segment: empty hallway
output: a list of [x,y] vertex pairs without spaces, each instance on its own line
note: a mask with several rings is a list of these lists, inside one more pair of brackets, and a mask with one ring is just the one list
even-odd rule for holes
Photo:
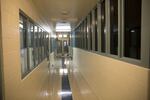
[[150,19],[150,0],[0,0],[0,100],[150,100]]

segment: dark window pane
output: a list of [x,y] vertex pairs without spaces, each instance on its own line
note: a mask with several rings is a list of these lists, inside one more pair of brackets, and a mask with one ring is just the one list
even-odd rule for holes
[[81,28],[81,37],[82,43],[80,44],[82,44],[81,48],[84,49],[84,25],[82,21]]
[[90,31],[90,50],[92,50],[92,13],[90,13],[90,26],[89,29],[90,27],[89,33]]
[[79,48],[81,48],[81,40],[82,42],[81,37],[81,24],[79,27]]
[[84,36],[83,34],[84,38],[84,49],[86,49],[86,22],[84,20],[83,25],[84,25],[83,30]]
[[124,56],[127,57],[138,59],[140,59],[141,51],[141,0],[125,0],[125,16],[124,21],[125,19],[124,23],[125,21],[124,32],[125,34],[124,37],[125,35],[124,40]]
[[97,9],[96,7],[94,16],[95,18],[95,51],[98,51],[98,38],[97,25],[97,18],[98,20],[97,13]]
[[20,34],[21,48],[22,49],[27,48],[27,20],[21,13],[20,16],[20,23],[19,21]]
[[110,0],[110,53],[113,54],[117,55],[118,53],[118,0]]
[[86,40],[86,22],[84,20],[84,49],[86,49],[86,43],[87,45]]
[[105,0],[103,0],[103,2],[101,4],[101,52],[105,52],[106,50],[106,39],[105,26],[106,23],[105,18],[106,20],[105,16],[106,18],[105,13]]
[[28,58],[27,47],[27,19],[24,15],[20,13],[19,27],[20,31],[20,39],[21,53],[20,51],[21,59],[20,57],[21,61],[21,69],[22,77],[26,75],[25,74],[29,71],[28,65],[28,61],[27,56]]
[[[44,60],[44,30],[42,30],[42,60]],[[52,37],[51,39],[51,53],[52,51]]]
[[86,48],[88,51],[88,27],[87,22],[87,18],[86,18],[85,22],[85,26],[86,30],[85,28],[86,34]]
[[34,52],[33,54],[34,51],[33,46],[34,48],[33,44],[34,40],[33,42],[34,34],[34,27],[33,23],[29,21],[28,24],[28,29],[29,27],[28,32],[28,60],[30,69],[31,71],[34,67]]
[[38,28],[35,24],[34,29],[34,39],[35,43],[34,41],[35,45],[34,43],[35,46],[34,51],[35,61],[35,65],[38,65]]

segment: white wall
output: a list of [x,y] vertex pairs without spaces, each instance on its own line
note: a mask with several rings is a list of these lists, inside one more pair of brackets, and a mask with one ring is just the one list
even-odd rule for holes
[[[96,54],[79,49],[75,48],[74,48],[73,60],[74,68],[81,73],[91,89],[91,93],[94,93],[99,99],[100,100],[149,100],[150,93],[149,88],[150,90],[150,70],[142,67],[121,61],[117,60],[107,57]],[[80,94],[83,95],[87,95],[85,94]]]

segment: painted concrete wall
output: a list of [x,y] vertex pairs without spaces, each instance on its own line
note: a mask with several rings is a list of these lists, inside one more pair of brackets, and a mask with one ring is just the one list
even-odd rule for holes
[[[83,92],[85,93],[80,92],[84,97],[88,97],[89,93],[94,94],[95,94],[98,99],[99,100],[149,100],[150,94],[150,70],[136,65],[131,64],[121,61],[107,57],[96,54],[79,49],[75,48],[73,49],[74,51],[73,57],[74,71],[76,72],[80,72],[83,77],[86,81],[89,86],[88,92]],[[85,88],[81,86],[81,91],[86,91],[86,89]]]
[[1,0],[1,8],[2,28],[2,34],[3,62],[4,82],[5,100],[49,100],[47,96],[46,94],[45,96],[46,91],[48,91],[46,87],[48,85],[47,81],[49,76],[48,71],[48,63],[46,60],[44,61],[35,69],[22,80],[21,77],[21,72],[20,53],[20,42],[19,23],[19,9],[23,10],[25,13],[41,26],[45,25],[46,26],[47,24],[42,15],[35,6],[32,0]]

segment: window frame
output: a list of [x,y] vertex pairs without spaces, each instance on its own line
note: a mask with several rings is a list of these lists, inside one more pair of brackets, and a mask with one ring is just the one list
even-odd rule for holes
[[[28,19],[28,26],[27,24],[28,29],[26,30],[28,30],[27,35],[27,46],[28,58],[28,62],[29,66],[28,64],[30,70],[33,70],[35,65],[34,62],[34,55],[32,55],[33,59],[32,58],[33,62],[33,66],[30,66],[30,64],[31,60],[29,56],[30,48],[33,48],[33,51],[32,52],[34,51],[34,44],[33,45],[32,42],[34,43],[34,23],[32,20]],[[31,44],[29,44],[28,39],[29,35],[28,37],[29,33],[31,37],[30,43],[31,42]],[[30,25],[33,25],[33,32],[32,34],[30,27],[31,29]],[[32,36],[33,33],[33,38]],[[35,53],[33,53],[31,53],[33,54]],[[33,68],[30,68],[31,67]]]
[[[21,78],[25,77],[30,71],[28,59],[28,45],[27,41],[28,39],[27,40],[28,36],[28,20],[26,15],[21,11],[19,13],[19,20],[20,21],[20,16],[21,17],[22,17],[24,21],[25,18],[25,23],[26,21],[25,26],[26,24],[25,35],[22,35],[25,36],[25,41],[24,41],[24,37],[23,38],[23,42],[25,42],[27,42],[25,44],[23,43],[21,44],[21,39],[20,42],[20,59],[21,63],[20,61],[21,66],[20,64],[21,68]],[[23,61],[27,61],[23,63],[27,63],[25,64],[27,69],[26,69],[24,73],[22,70],[23,65],[22,67],[22,60],[21,55],[22,49],[24,51],[25,49],[26,53],[26,60]],[[21,34],[23,34],[25,34],[20,32],[20,27],[19,25],[19,30],[20,37],[18,38],[21,38]],[[23,48],[21,45],[23,44]],[[19,21],[19,24],[20,25],[20,22]],[[24,30],[24,29],[23,28],[23,30]],[[25,46],[24,47],[24,45],[25,45]]]
[[147,1],[141,0],[142,1],[141,12],[141,59],[138,59],[127,57],[124,56],[124,33],[125,35],[124,30],[124,22],[125,6],[125,0],[122,0],[121,5],[122,6],[121,10],[122,20],[121,19],[122,23],[122,32],[121,30],[122,34],[122,38],[121,36],[122,40],[121,47],[122,47],[121,54],[121,60],[131,63],[142,66],[149,67],[150,64],[148,63],[150,63],[149,60],[150,62],[149,57],[150,53],[149,52],[150,43],[146,41],[149,41],[148,37],[150,37],[150,36],[149,34],[145,34],[148,32],[144,32],[144,23],[148,23],[145,21],[147,20],[143,18],[147,16],[145,15],[149,15],[147,14],[146,14],[143,8],[144,8],[143,6],[147,4],[145,2]]
[[[26,39],[26,47],[21,48],[21,41],[20,44],[20,49],[19,47],[20,51],[20,55],[21,55],[21,49],[27,49],[27,59],[28,57],[27,62],[27,71],[24,73],[23,74],[21,69],[21,78],[22,80],[31,72],[36,68],[38,67],[38,65],[44,61],[45,58],[46,60],[46,55],[42,60],[42,56],[40,62],[39,60],[39,50],[37,50],[36,56],[37,54],[37,60],[35,55],[35,50],[40,47],[40,44],[39,43],[41,42],[42,36],[41,38],[42,34],[47,35],[49,35],[49,32],[47,32],[39,25],[28,16],[20,9],[19,10],[19,15],[18,13],[19,17],[19,19],[20,21],[20,16],[25,18],[26,20],[26,36],[27,34]],[[29,22],[30,23],[33,25],[33,47],[32,47],[34,52],[33,57],[34,61],[33,59],[34,67],[32,69],[30,68],[29,61],[29,52],[28,48],[29,50],[28,35],[32,33],[29,33],[30,26]],[[39,29],[42,30],[44,30],[44,33],[41,31],[41,33],[40,33],[39,32]],[[37,32],[35,32],[35,26],[37,26]],[[36,59],[37,61],[38,59],[38,63],[36,65]],[[49,45],[47,43],[47,45],[49,49]],[[20,27],[17,28],[20,30]],[[20,56],[20,61],[21,61],[21,57]],[[49,38],[48,41],[45,42],[49,42]],[[20,23],[21,22],[19,22],[18,26]],[[40,37],[39,39],[39,35],[40,34],[40,36]],[[34,38],[37,37],[37,39]],[[48,48],[47,50],[49,50]],[[21,62],[19,63],[21,64]],[[19,33],[20,35],[20,32]],[[32,40],[31,41],[32,43]],[[49,52],[48,53],[49,55]]]
[[[101,36],[100,41],[101,41],[100,44],[101,42],[100,53],[103,54],[107,54],[108,52],[108,11],[107,4],[108,6],[107,0],[101,0],[100,5],[100,18],[101,26],[99,27],[100,29],[100,38]],[[102,17],[101,13],[102,15],[102,11],[101,7],[103,2],[105,2],[105,6],[104,4],[105,8],[105,11],[104,9],[105,13],[104,16],[105,14],[105,26],[104,30],[105,38],[104,36],[105,42],[105,49],[104,47],[105,51],[103,53],[102,48],[102,28],[101,30],[102,26],[102,19],[101,21]],[[105,33],[105,31],[106,31],[106,32]]]
[[110,53],[110,56],[117,58],[119,58],[121,56],[120,51],[121,47],[120,44],[121,40],[120,42],[121,38],[120,40],[121,32],[121,19],[120,12],[121,14],[120,10],[121,12],[120,8],[121,10],[120,6],[121,8],[120,4],[120,0],[118,0],[118,50],[117,54],[112,54],[111,51],[111,43],[110,45],[111,39],[111,20],[110,16],[111,18],[110,13],[111,15],[110,8],[111,10],[110,5],[110,0],[107,1],[107,5],[108,11],[107,9],[108,13],[107,21],[108,19],[107,24],[108,28],[107,26],[108,33],[108,37],[107,35],[108,39],[107,38],[108,42],[108,51],[107,49],[108,53],[109,55]]
[[[90,33],[89,28],[90,22],[89,17],[90,15],[88,14],[84,20],[87,20],[87,26],[86,26],[88,41],[87,40],[88,48],[87,47],[86,51],[94,53],[105,56],[122,61],[136,65],[142,66],[146,68],[150,68],[150,38],[150,34],[148,34],[150,31],[150,27],[149,29],[150,23],[150,22],[148,22],[150,15],[150,13],[148,13],[149,5],[148,1],[144,0],[142,0],[142,4],[141,19],[142,23],[141,21],[141,60],[139,60],[132,58],[124,57],[124,38],[124,5],[124,1],[126,0],[118,0],[118,55],[111,54],[110,51],[110,2],[109,0],[105,0],[105,4],[106,8],[105,7],[106,15],[106,29],[107,33],[106,44],[106,51],[105,53],[101,52],[101,2],[103,1],[99,1],[97,5],[98,17],[98,24],[97,28],[98,32],[98,52],[93,51],[95,50],[90,50]],[[79,40],[75,39],[76,42],[79,42],[77,41]],[[75,46],[76,47],[82,49],[82,48]],[[91,14],[91,11],[90,12]]]
[[98,38],[99,40],[98,35],[98,5],[96,5],[93,11],[94,13],[94,28],[93,26],[94,34],[94,51],[96,52],[100,51],[98,49]]

